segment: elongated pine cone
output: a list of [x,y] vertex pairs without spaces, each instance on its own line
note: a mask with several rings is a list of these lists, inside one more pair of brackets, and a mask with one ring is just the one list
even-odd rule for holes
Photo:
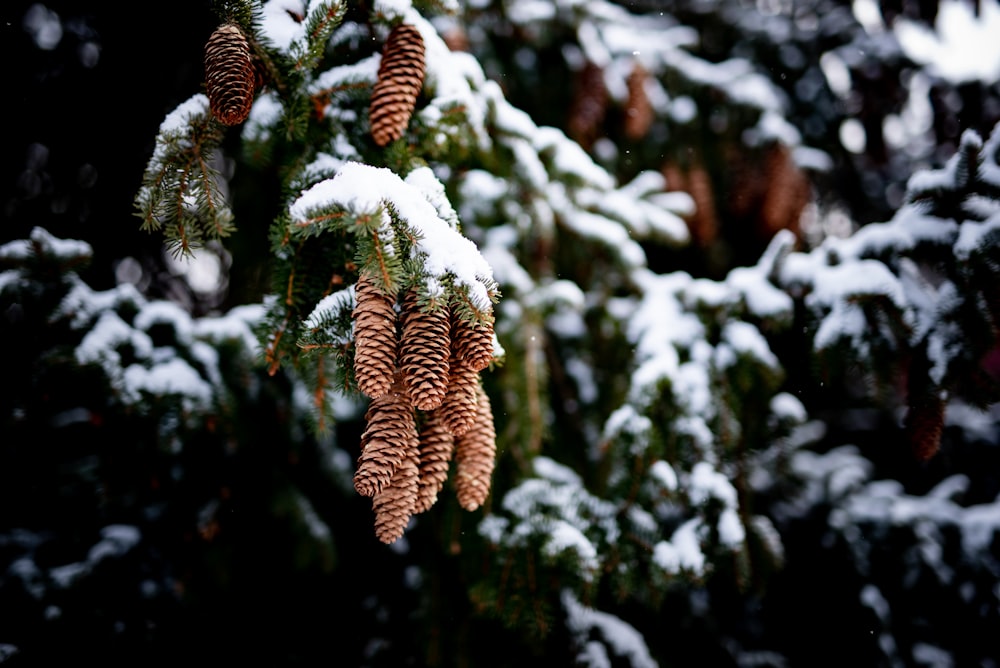
[[628,95],[625,107],[625,136],[633,141],[643,138],[648,132],[655,118],[655,112],[645,88],[649,75],[641,64],[636,62],[628,77],[627,82]]
[[392,29],[385,44],[369,107],[371,131],[374,141],[381,147],[401,137],[409,122],[422,87],[425,73],[425,46],[419,30],[412,25],[400,24]]
[[599,65],[588,61],[575,77],[573,98],[570,103],[568,125],[568,135],[586,149],[590,148],[596,140],[603,135],[605,119],[609,101],[609,95],[604,79],[604,71]]
[[224,24],[216,29],[210,37],[206,45],[204,59],[206,92],[213,116],[222,123],[230,126],[240,124],[248,117],[253,101],[257,77],[254,69],[249,43],[241,28],[234,24]]
[[411,290],[404,300],[402,316],[403,323],[399,351],[400,368],[408,397],[414,407],[423,410],[432,410],[441,405],[447,392],[449,382],[450,322],[448,311],[442,308],[426,312],[422,311],[417,301],[415,291]]
[[484,503],[490,492],[492,474],[494,469],[496,452],[495,427],[489,398],[481,386],[477,386],[477,415],[475,424],[462,436],[456,439],[455,448],[456,470],[456,495],[460,505],[466,510],[473,511]]
[[937,453],[940,448],[945,416],[946,402],[942,397],[936,394],[930,394],[916,400],[909,405],[905,423],[912,451],[915,457],[922,462],[930,459]]
[[439,410],[429,412],[427,420],[419,434],[419,489],[414,513],[426,512],[435,502],[446,481],[454,451],[454,436],[448,429]]
[[395,471],[388,486],[384,486],[373,498],[373,508],[375,515],[375,536],[383,543],[390,544],[402,536],[414,511],[418,498],[420,477],[418,465],[418,448],[416,437],[406,442],[405,452],[402,461]]
[[453,315],[451,333],[453,356],[477,372],[487,368],[494,358],[493,341],[494,330],[492,314],[486,321],[478,322]]
[[361,452],[353,480],[356,491],[363,496],[373,497],[389,485],[393,476],[406,457],[409,448],[415,448],[418,437],[414,413],[399,384],[371,402],[365,415],[366,425],[361,438]]
[[812,200],[812,189],[808,177],[795,163],[790,149],[782,144],[776,144],[767,155],[764,170],[764,181],[767,185],[760,206],[760,234],[762,238],[771,238],[779,229],[789,229],[798,234],[802,213]]
[[355,379],[361,392],[373,399],[384,395],[392,385],[397,363],[397,319],[393,300],[374,284],[369,276],[361,276],[355,287],[356,304],[353,311],[355,347],[354,364]]
[[479,372],[474,370],[465,363],[458,360],[453,352],[449,370],[449,384],[447,393],[440,407],[436,410],[449,432],[455,436],[461,436],[471,428],[476,420],[478,408],[478,401],[477,388],[479,384]]

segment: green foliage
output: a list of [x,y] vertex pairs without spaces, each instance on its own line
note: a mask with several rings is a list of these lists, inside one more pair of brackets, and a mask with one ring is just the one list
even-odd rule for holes
[[142,188],[136,196],[137,215],[142,219],[142,230],[163,232],[172,252],[178,255],[190,255],[208,240],[225,238],[233,231],[233,218],[230,206],[223,191],[222,177],[215,161],[218,157],[215,152],[223,140],[223,126],[211,116],[205,96],[197,96],[179,108],[164,121],[157,136],[157,147],[145,171]]
[[[798,176],[829,163],[788,121],[780,89],[751,63],[716,44],[697,49],[692,30],[659,13],[641,16],[610,3],[554,2],[533,12],[508,11],[507,3],[479,3],[464,14],[448,3],[311,3],[303,16],[281,15],[286,34],[250,2],[220,4],[219,18],[238,21],[249,33],[263,81],[250,116],[225,149],[237,145],[237,169],[225,177],[211,167],[221,156],[224,129],[210,118],[203,95],[192,96],[163,123],[136,202],[146,230],[159,231],[180,254],[234,231],[227,186],[251,174],[277,180],[273,209],[247,211],[250,230],[268,230],[271,290],[254,321],[266,378],[290,378],[297,410],[322,439],[346,429],[354,437],[335,449],[354,458],[362,409],[353,375],[353,286],[365,274],[395,300],[414,289],[423,311],[449,307],[460,318],[496,324],[497,362],[484,376],[496,419],[498,458],[491,502],[472,519],[455,519],[453,499],[442,512],[448,520],[418,518],[412,534],[462,561],[464,606],[502,624],[534,647],[577,632],[611,609],[651,623],[669,606],[694,591],[729,602],[761,594],[786,559],[768,482],[786,478],[796,450],[812,444],[807,431],[814,408],[796,387],[804,377],[838,386],[860,376],[879,411],[891,413],[911,395],[955,397],[986,408],[1000,397],[982,361],[998,346],[998,129],[985,141],[970,131],[945,169],[914,174],[904,204],[889,221],[866,225],[850,238],[826,237],[808,249],[799,234],[801,206],[729,257],[764,251],[756,262],[727,267],[708,257],[683,271],[694,216],[724,201],[735,209],[751,185],[776,196],[793,186],[760,166],[772,148]],[[424,87],[402,138],[382,148],[369,137],[368,107],[387,30],[405,20],[422,33],[427,57]],[[114,345],[86,362],[100,369],[123,402],[172,416],[158,427],[165,436],[176,422],[238,409],[223,400],[210,406],[180,394],[128,393],[120,350],[141,348],[146,340],[127,326],[115,330]],[[645,89],[657,102],[648,136],[623,138],[627,80],[639,65],[648,77]],[[571,97],[589,95],[604,105],[594,142],[585,142],[556,114]],[[312,527],[309,497],[282,483],[273,506],[297,535]],[[665,174],[677,167],[712,172],[708,197],[674,191]],[[315,553],[297,565],[334,573],[342,556],[320,530]],[[586,64],[598,66],[605,92],[575,88]],[[470,38],[469,52],[448,49],[441,34],[457,26]],[[206,397],[214,401],[235,391],[208,370]],[[438,573],[431,554],[409,554],[421,572]],[[730,22],[725,35],[750,20],[743,11],[711,18]],[[196,368],[199,357],[187,350],[170,359]],[[510,100],[527,89],[539,92],[521,109]],[[176,334],[165,345],[184,348]]]

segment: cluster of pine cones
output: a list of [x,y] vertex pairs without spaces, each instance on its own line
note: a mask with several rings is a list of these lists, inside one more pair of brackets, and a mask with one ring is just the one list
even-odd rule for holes
[[[425,48],[422,36],[416,27],[406,24],[398,24],[390,31],[387,37],[370,103],[370,122],[372,138],[380,146],[385,146],[402,136],[408,125],[423,85],[425,73]],[[247,119],[257,90],[261,82],[255,67],[250,42],[242,29],[234,23],[227,23],[218,27],[209,38],[205,48],[205,84],[211,112],[216,119],[228,126],[240,124]]]
[[413,288],[405,293],[397,313],[395,296],[387,294],[368,275],[362,274],[355,287],[356,304],[353,311],[355,348],[354,371],[359,390],[370,398],[354,482],[357,493],[373,498],[376,537],[384,543],[392,543],[403,534],[412,515],[428,510],[435,502],[447,479],[452,458],[456,465],[454,484],[459,505],[470,511],[479,507],[489,494],[496,450],[494,421],[489,400],[478,374],[493,361],[493,321],[479,322],[461,318],[449,308],[422,309]]

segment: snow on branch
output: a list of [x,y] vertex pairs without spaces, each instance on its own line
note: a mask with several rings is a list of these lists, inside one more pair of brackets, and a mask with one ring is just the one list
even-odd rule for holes
[[[492,270],[473,243],[456,229],[457,218],[450,206],[443,202],[443,189],[431,172],[424,167],[414,171],[404,180],[390,170],[355,162],[346,162],[333,178],[322,181],[309,188],[291,203],[289,211],[292,226],[308,226],[317,221],[345,215],[352,221],[378,220],[374,234],[378,236],[386,253],[393,254],[399,249],[409,248],[410,257],[420,264],[425,291],[431,296],[442,296],[446,285],[453,283],[468,291],[469,298],[479,311],[489,313],[497,289]],[[393,214],[405,228],[397,233],[392,226]]]

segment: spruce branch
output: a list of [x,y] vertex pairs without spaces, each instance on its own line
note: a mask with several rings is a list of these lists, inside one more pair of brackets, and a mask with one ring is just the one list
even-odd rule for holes
[[341,24],[347,11],[347,3],[342,0],[325,0],[310,5],[308,15],[305,19],[306,45],[295,67],[301,71],[312,71],[318,66],[324,55],[334,32]]
[[135,198],[135,204],[143,231],[164,231],[168,246],[178,255],[190,255],[207,240],[224,238],[233,231],[233,216],[222,187],[222,177],[213,166],[213,157],[223,138],[222,126],[212,118],[207,97],[199,93],[177,107],[161,125],[154,150],[144,173],[142,185]]

